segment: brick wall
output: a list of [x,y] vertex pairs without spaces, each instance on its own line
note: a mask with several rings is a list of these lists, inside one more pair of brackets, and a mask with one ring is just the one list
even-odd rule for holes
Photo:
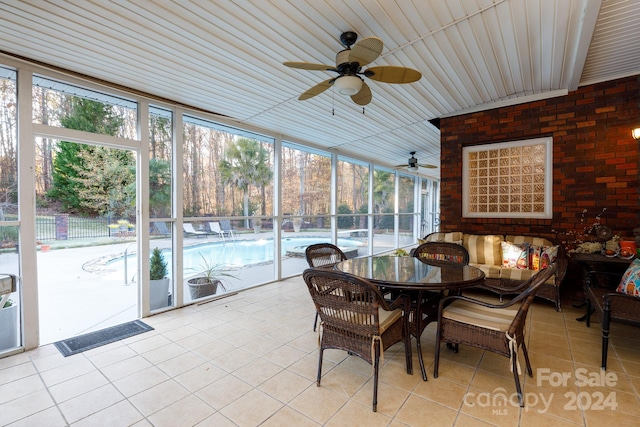
[[[456,230],[475,231],[485,233],[530,233],[554,235],[551,230],[567,233],[581,233],[584,228],[594,223],[596,216],[606,209],[600,222],[609,226],[624,237],[633,236],[632,229],[640,224],[640,144],[631,137],[631,129],[640,126],[640,77],[631,77],[583,87],[565,96],[447,118],[441,120],[441,165],[441,227],[443,231]],[[552,219],[462,218],[462,146],[553,136],[553,215]],[[555,236],[562,240],[567,236]]]

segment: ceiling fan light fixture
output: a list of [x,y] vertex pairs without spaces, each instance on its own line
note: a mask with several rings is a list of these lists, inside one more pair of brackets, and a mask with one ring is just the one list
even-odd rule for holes
[[340,77],[335,81],[334,86],[341,95],[346,95],[351,96],[357,94],[361,90],[363,83],[362,79],[356,76],[345,75]]
[[418,166],[412,165],[410,166],[409,166],[406,168],[410,171],[418,171]]

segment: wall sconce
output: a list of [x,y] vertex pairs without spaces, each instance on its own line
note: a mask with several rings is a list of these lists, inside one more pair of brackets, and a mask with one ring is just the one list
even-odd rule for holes
[[632,135],[635,140],[640,141],[640,127],[639,127],[632,130]]

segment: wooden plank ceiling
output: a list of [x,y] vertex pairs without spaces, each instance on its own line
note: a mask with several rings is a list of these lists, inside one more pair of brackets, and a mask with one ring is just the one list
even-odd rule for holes
[[[420,163],[440,164],[439,131],[428,120],[560,95],[585,84],[640,74],[640,2],[636,0],[229,0],[124,1],[92,0],[23,1],[0,0],[0,50],[162,97],[228,117],[239,123],[278,133],[288,140],[336,150],[343,154],[389,166],[406,162],[410,151],[416,151]],[[424,75],[418,82],[400,85],[367,80],[374,100],[364,109],[330,89],[307,101],[296,100],[303,91],[335,75],[329,72],[294,69],[281,65],[286,60],[334,65],[341,32],[354,30],[361,38],[377,36],[385,43],[382,53],[370,66],[395,65],[417,69]],[[439,176],[439,169],[419,169],[424,175]]]

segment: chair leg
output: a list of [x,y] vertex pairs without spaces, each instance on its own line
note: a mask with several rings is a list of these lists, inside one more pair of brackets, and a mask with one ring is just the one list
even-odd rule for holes
[[380,352],[380,341],[375,341],[374,358],[374,382],[372,408],[373,412],[377,412],[377,403],[378,381],[379,366]]
[[526,345],[523,341],[522,343],[522,348],[526,364],[527,372],[530,378],[531,377],[532,379],[533,375],[532,368],[530,362]]
[[318,367],[317,378],[317,385],[319,388],[321,380],[322,365],[323,357],[323,353],[324,349],[321,347],[320,346],[319,353]]
[[405,358],[406,370],[408,374],[412,374],[412,360],[411,339],[411,335],[409,323],[409,315],[405,314],[403,322],[404,334],[405,354]]
[[590,327],[590,322],[592,311],[592,307],[591,300],[588,298],[587,297],[586,304],[586,312],[585,316],[586,324],[587,327]]
[[605,304],[603,313],[602,326],[602,359],[601,366],[603,370],[606,370],[607,363],[608,349],[608,345],[610,329],[610,319],[611,315],[610,308],[610,304],[609,300],[605,300]]
[[520,407],[524,407],[524,401],[521,387],[518,373],[517,364],[517,349],[516,352],[512,358],[512,367],[518,398],[520,406]]
[[436,336],[436,342],[434,358],[434,378],[438,378],[439,360],[440,353],[441,339],[441,326],[439,321]]
[[314,323],[313,325],[313,329],[314,333],[316,331],[318,318],[319,317],[318,312],[316,312],[315,317]]

